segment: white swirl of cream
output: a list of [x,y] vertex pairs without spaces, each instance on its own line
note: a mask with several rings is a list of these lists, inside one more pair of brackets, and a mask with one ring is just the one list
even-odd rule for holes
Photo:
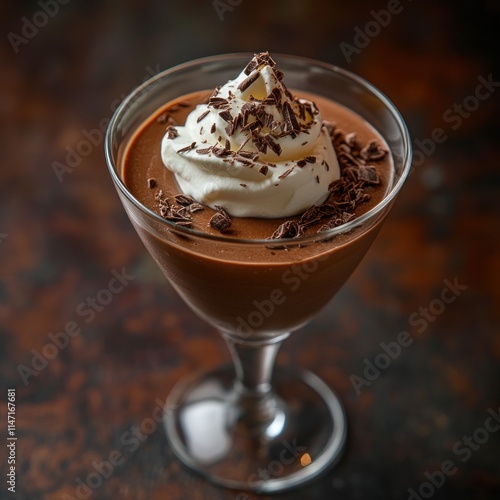
[[274,61],[265,53],[256,56],[235,80],[231,80],[213,94],[208,103],[198,105],[189,115],[184,126],[177,126],[164,136],[161,147],[161,154],[164,165],[173,172],[181,190],[199,202],[212,207],[221,206],[232,216],[242,217],[282,218],[301,213],[313,205],[319,205],[327,198],[330,184],[340,177],[340,170],[328,131],[323,126],[321,115],[312,102],[294,99],[282,82],[282,75],[274,66]]

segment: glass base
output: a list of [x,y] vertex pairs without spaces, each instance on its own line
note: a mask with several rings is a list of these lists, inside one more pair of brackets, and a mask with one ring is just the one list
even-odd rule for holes
[[270,423],[256,433],[244,425],[237,415],[242,413],[235,403],[234,390],[235,373],[232,365],[214,370],[177,385],[168,398],[164,413],[164,425],[173,451],[183,463],[216,484],[229,488],[267,493],[280,491],[298,486],[315,477],[339,460],[345,445],[347,430],[347,423],[344,410],[340,401],[330,388],[316,376],[308,372],[295,372],[276,367],[273,377],[276,411]]

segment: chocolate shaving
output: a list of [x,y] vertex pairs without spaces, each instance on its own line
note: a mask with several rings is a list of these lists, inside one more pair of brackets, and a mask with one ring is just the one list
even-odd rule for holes
[[249,101],[245,102],[241,108],[241,112],[243,115],[243,123],[246,124],[250,115],[255,116],[255,110],[256,106],[255,102]]
[[285,122],[285,127],[284,132],[287,134],[294,135],[300,131],[300,126],[294,113],[293,109],[290,104],[286,101],[283,106],[283,115]]
[[282,152],[282,149],[280,145],[274,141],[270,134],[266,134],[263,138],[263,139],[267,144],[272,151],[277,155],[280,156]]
[[358,180],[358,166],[352,166],[348,164],[342,164],[342,162],[340,162],[341,166],[342,174],[344,178],[353,182],[357,182]]
[[342,151],[340,147],[338,149],[338,159],[342,166],[347,167],[351,167],[358,168],[360,164],[359,159],[355,158],[352,154],[344,152],[339,152]]
[[250,131],[255,130],[261,127],[261,124],[259,123],[260,122],[256,120],[248,123],[244,126],[242,128],[243,131]]
[[294,167],[290,168],[284,172],[279,176],[278,175],[278,179],[283,179],[285,178],[293,171]]
[[191,196],[183,194],[179,194],[174,196],[175,202],[182,206],[187,206],[191,205],[196,202],[195,201]]
[[216,86],[214,90],[210,96],[208,97],[207,102],[207,103],[210,102],[211,99],[215,98],[218,94],[219,90],[221,89],[221,85],[217,86]]
[[201,154],[209,154],[212,150],[213,146],[209,146],[209,147],[197,149],[196,152],[196,153]]
[[268,52],[262,52],[254,55],[254,57],[248,64],[244,70],[244,73],[248,75],[255,69],[263,65],[268,65],[273,68],[274,68],[276,64],[274,60],[270,56]]
[[275,94],[270,93],[265,99],[261,101],[261,104],[267,106],[276,106],[276,101],[274,95]]
[[368,184],[374,185],[378,185],[380,182],[380,177],[374,166],[370,166],[360,165],[358,172],[358,176],[359,180],[363,181]]
[[222,233],[226,231],[231,227],[232,223],[231,217],[229,215],[224,209],[223,207],[216,205],[215,208],[217,211],[212,217],[209,222],[210,226]]
[[190,204],[188,208],[189,208],[190,213],[194,213],[205,210],[204,209],[204,206],[201,204],[197,202],[193,202],[195,203]]
[[271,125],[274,119],[272,114],[268,113],[266,111],[264,106],[260,105],[255,108],[255,115],[261,126],[270,128]]
[[320,221],[324,214],[320,207],[313,205],[307,211],[303,213],[299,221],[299,224],[305,227],[312,225]]
[[238,115],[231,120],[233,121],[229,122],[229,124],[225,129],[228,135],[229,136],[230,136],[234,135],[235,131],[242,125],[243,119],[243,115],[239,112]]
[[[322,214],[323,217],[330,217],[333,215],[337,214],[342,208],[338,205],[342,205],[340,203],[333,201],[331,203],[327,202],[323,203],[322,205],[318,207],[318,211]],[[349,202],[347,205],[349,208],[351,205]]]
[[165,197],[163,192],[160,188],[155,195],[155,199],[158,203],[158,212],[163,218],[180,226],[187,227],[192,227],[193,222],[191,214],[204,210],[204,206],[196,201],[190,196],[182,193],[174,196],[174,203],[171,203],[167,197]]
[[214,122],[211,127],[210,132],[212,134],[214,134],[216,130],[216,125]]
[[156,179],[152,178],[150,178],[147,180],[148,186],[149,189],[153,188],[157,186],[157,182]]
[[[262,140],[264,139],[258,135],[252,136],[252,140],[258,151],[264,154],[266,154],[268,145],[266,141]],[[259,132],[255,131],[253,132],[256,134]]]
[[258,79],[260,75],[258,71],[253,71],[252,73],[239,84],[237,88],[240,92],[244,92]]
[[258,67],[258,63],[255,57],[247,64],[247,65],[244,70],[244,72],[247,76],[248,75],[254,70]]
[[158,201],[159,207],[159,212],[162,217],[169,221],[181,226],[186,227],[192,227],[192,219],[190,215],[187,211],[186,207],[179,207],[172,205],[166,197],[164,197],[162,190],[158,190],[154,198]]
[[263,175],[267,175],[268,171],[268,166],[266,165],[262,165],[259,169],[259,173],[261,173]]
[[249,166],[250,168],[254,166],[254,165],[251,160],[248,159],[244,157],[239,156],[235,156],[235,160],[243,164],[244,165]]
[[224,120],[227,122],[231,122],[233,119],[233,117],[229,111],[224,111],[220,113],[219,112],[219,116]]
[[166,130],[168,140],[169,139],[174,139],[179,136],[177,129],[173,126],[168,126]]
[[206,110],[205,112],[200,115],[197,119],[197,123],[201,122],[203,119],[204,118],[210,113],[210,110]]
[[211,97],[208,102],[208,106],[210,106],[216,109],[227,107],[229,103],[225,98],[219,97]]
[[177,153],[182,153],[187,152],[195,148],[196,146],[196,142],[192,142],[190,145],[180,149],[180,150],[177,151]]
[[275,231],[271,237],[271,239],[298,238],[304,234],[304,227],[298,222],[294,220],[289,220],[280,225],[276,231]]
[[241,156],[245,158],[250,158],[254,160],[256,160],[256,154],[253,152],[251,151],[239,150],[236,152]]
[[225,157],[229,155],[231,155],[231,151],[225,148],[218,147],[214,146],[213,148],[212,146],[212,153],[217,157],[222,158],[220,157]]
[[361,157],[368,161],[375,161],[384,158],[387,153],[387,150],[383,148],[378,144],[376,140],[371,140],[361,151]]

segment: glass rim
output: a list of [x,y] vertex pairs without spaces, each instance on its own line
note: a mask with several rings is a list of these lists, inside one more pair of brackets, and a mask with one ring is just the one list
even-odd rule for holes
[[320,233],[292,238],[272,239],[252,239],[210,234],[196,229],[180,226],[149,209],[134,197],[118,174],[112,151],[113,133],[118,123],[127,110],[130,104],[148,88],[155,85],[157,81],[179,71],[206,64],[230,60],[240,60],[248,62],[255,54],[248,52],[236,52],[199,58],[173,66],[155,75],[131,91],[114,112],[108,125],[104,141],[105,159],[113,181],[123,195],[144,214],[168,228],[184,235],[211,241],[238,244],[275,246],[296,245],[328,240],[338,235],[351,231],[379,214],[395,197],[400,190],[410,171],[412,158],[412,148],[409,132],[405,122],[399,111],[389,98],[370,82],[350,71],[335,65],[307,57],[276,53],[271,54],[273,58],[294,62],[301,61],[305,64],[322,68],[327,71],[335,73],[353,81],[377,97],[391,113],[401,131],[404,148],[403,169],[399,178],[386,195],[379,203],[363,214],[353,220]]

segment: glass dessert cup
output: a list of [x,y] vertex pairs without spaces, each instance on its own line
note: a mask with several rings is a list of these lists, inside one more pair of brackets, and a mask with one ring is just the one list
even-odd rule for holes
[[108,128],[105,145],[107,163],[118,194],[133,225],[150,253],[171,284],[196,314],[218,329],[228,346],[234,362],[232,366],[219,368],[179,383],[168,397],[164,413],[164,424],[172,449],[181,461],[216,484],[235,489],[274,492],[298,486],[318,475],[339,460],[346,442],[347,422],[342,403],[327,385],[310,372],[274,367],[275,358],[281,344],[291,333],[305,324],[328,303],[359,263],[375,238],[403,183],[411,165],[411,146],[406,126],[393,104],[369,83],[345,70],[320,62],[293,56],[273,55],[290,89],[313,93],[336,101],[355,112],[374,127],[385,140],[393,157],[394,177],[386,195],[380,203],[351,222],[321,233],[292,239],[268,240],[240,239],[224,235],[216,236],[194,229],[176,226],[144,206],[129,192],[122,179],[123,156],[126,145],[140,124],[166,103],[187,93],[214,88],[236,76],[253,56],[248,54],[230,54],[201,59],[175,67],[156,76],[130,94],[116,111]]

